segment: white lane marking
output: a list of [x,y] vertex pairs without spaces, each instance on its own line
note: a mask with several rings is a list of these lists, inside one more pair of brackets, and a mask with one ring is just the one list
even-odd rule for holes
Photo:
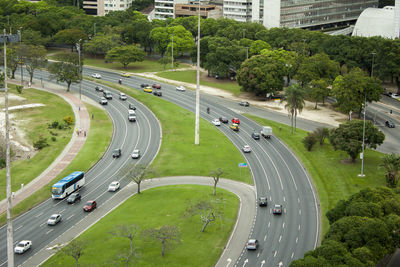
[[43,213],[42,211],[41,213],[40,213],[35,216],[36,218],[40,217]]
[[267,235],[264,236],[264,241],[266,241],[267,237]]
[[272,201],[272,197],[270,195],[270,201]]
[[301,226],[299,224],[298,229],[300,231]]
[[275,249],[274,256],[275,258],[277,254],[277,251]]
[[244,262],[245,263],[241,266],[243,267],[247,264],[248,260],[247,258]]
[[296,243],[298,243],[298,237],[296,237]]
[[257,259],[259,257],[260,253],[260,251],[257,255]]
[[45,233],[48,234],[54,230],[52,229],[48,231]]
[[40,224],[40,228],[41,227],[46,224],[46,222],[42,222],[44,223]]
[[285,228],[285,222],[283,222],[282,228]]
[[298,203],[300,203],[300,198],[298,198]]
[[294,252],[292,252],[291,257],[292,260],[294,256]]
[[264,259],[261,263],[261,266],[259,267],[263,267],[264,263],[265,265],[265,261]]
[[71,219],[74,215],[73,213],[72,215],[67,218],[67,220]]
[[23,226],[24,225],[20,225],[20,226],[14,229],[14,231],[16,231],[22,228]]
[[228,262],[226,266],[227,267],[229,266],[232,260],[229,258],[228,257],[227,262]]
[[60,214],[64,212],[66,209],[64,209],[59,212]]
[[301,215],[301,209],[299,209],[299,215]]
[[282,237],[282,235],[280,235],[279,242],[280,244]]
[[286,201],[285,197],[284,195],[283,199],[284,203]]
[[269,220],[268,224],[268,228],[269,228],[271,223],[270,222]]

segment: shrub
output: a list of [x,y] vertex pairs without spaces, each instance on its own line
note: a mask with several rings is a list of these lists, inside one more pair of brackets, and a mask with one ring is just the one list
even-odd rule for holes
[[50,134],[54,136],[58,136],[58,133],[56,132],[50,131]]
[[316,138],[319,142],[321,146],[324,144],[325,138],[329,137],[329,129],[324,127],[322,127],[315,129],[313,133],[316,137]]
[[64,121],[68,126],[73,124],[74,122],[74,118],[70,116],[65,116],[67,117],[64,117],[63,121],[64,119]]
[[307,150],[307,151],[311,151],[313,146],[314,146],[317,141],[317,137],[312,133],[308,133],[308,135],[303,139],[303,143]]
[[38,141],[33,143],[33,147],[36,149],[40,150],[45,147],[50,145],[47,142],[47,138],[45,138],[42,136],[40,136]]
[[50,130],[51,129],[58,128],[59,124],[59,122],[57,121],[55,121],[53,122],[49,125]]
[[65,127],[66,129],[66,125],[68,128],[67,124],[63,125],[65,124],[59,124],[58,127],[58,129],[63,130]]
[[17,85],[16,88],[17,92],[20,94],[22,94],[23,86],[21,85]]
[[51,139],[54,143],[56,141],[56,137],[54,136],[52,136]]

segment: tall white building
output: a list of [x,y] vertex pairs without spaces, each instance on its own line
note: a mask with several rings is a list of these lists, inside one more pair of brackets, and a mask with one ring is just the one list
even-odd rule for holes
[[122,11],[128,9],[132,4],[132,0],[84,0],[83,3],[83,9],[85,10],[86,14],[90,15],[103,16],[113,11]]
[[257,22],[262,23],[266,28],[277,27],[302,28],[308,28],[312,29],[344,25],[355,22],[362,11],[370,7],[378,7],[378,0],[223,0],[223,17],[230,18],[238,21],[251,22]]

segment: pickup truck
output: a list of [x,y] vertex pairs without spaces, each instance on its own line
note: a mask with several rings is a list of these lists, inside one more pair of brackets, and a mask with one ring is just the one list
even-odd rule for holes
[[266,138],[270,138],[272,134],[272,128],[269,126],[263,126],[261,130],[261,135]]

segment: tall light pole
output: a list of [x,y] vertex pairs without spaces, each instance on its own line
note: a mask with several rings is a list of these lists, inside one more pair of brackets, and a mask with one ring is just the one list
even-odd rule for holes
[[19,62],[21,66],[20,65],[21,69],[21,86],[23,86],[23,72],[22,55],[22,27],[20,27],[18,31],[20,47],[19,48],[20,57],[19,60],[21,62]]
[[198,5],[199,3],[198,10],[198,26],[197,55],[197,75],[196,96],[196,101],[195,120],[195,145],[199,145],[199,125],[200,105],[200,14],[201,16],[200,10],[201,4],[200,0],[198,0]]
[[172,28],[172,51],[171,56],[172,54],[171,59],[171,69],[173,72],[174,68],[174,56],[173,52],[174,38],[174,33]]
[[248,59],[248,57],[249,47],[245,47],[246,49],[246,59]]
[[[365,128],[366,110],[366,106],[367,108],[366,101],[366,92],[365,94],[364,103],[363,116],[364,114],[363,123],[363,130],[362,145],[362,149],[361,158],[362,162],[361,167],[361,174],[359,174],[360,177],[364,177],[365,176],[364,171],[364,159],[365,141]],[[375,52],[372,53],[372,56],[371,77],[373,77],[373,72],[374,60]]]
[[76,46],[78,53],[78,57],[79,73],[80,77],[79,90],[79,97],[81,100],[81,89],[82,75],[81,58],[81,47],[80,47],[82,39],[79,39],[78,44],[77,42]]

